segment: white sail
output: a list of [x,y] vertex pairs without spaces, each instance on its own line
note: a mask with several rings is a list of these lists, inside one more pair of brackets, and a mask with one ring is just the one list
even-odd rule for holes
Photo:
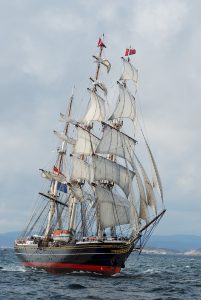
[[99,139],[88,131],[78,126],[77,129],[77,140],[74,147],[74,153],[89,155],[93,154],[94,153],[99,141]]
[[107,180],[115,183],[120,186],[126,195],[127,196],[129,195],[130,189],[130,184],[135,174],[134,172],[130,171],[129,171],[124,167],[118,164],[117,163],[102,157],[95,155],[92,158],[94,170],[94,181]]
[[84,117],[81,122],[83,123],[87,123],[94,120],[99,121],[104,121],[105,119],[106,112],[105,107],[105,100],[94,92],[90,90],[89,89],[90,95],[90,100],[87,111]]
[[41,169],[40,170],[42,174],[42,177],[50,180],[54,180],[62,183],[66,183],[66,177],[64,175],[60,174],[56,174],[52,172]]
[[148,213],[147,209],[146,196],[142,180],[138,171],[136,167],[135,169],[136,177],[137,184],[139,189],[140,197],[140,201],[139,218],[143,219],[147,224],[149,220],[148,217]]
[[163,190],[161,181],[157,166],[154,158],[150,148],[148,144],[146,139],[145,138],[144,133],[143,136],[145,141],[146,147],[147,145],[148,152],[150,156],[152,163],[154,171],[154,186],[158,187],[159,191],[161,195],[161,199],[163,200]]
[[148,205],[154,210],[155,214],[157,214],[157,210],[156,201],[154,193],[153,188],[149,179],[144,168],[140,162],[136,155],[135,156],[135,157],[138,163],[141,170],[144,181],[146,193],[146,197]]
[[120,80],[133,80],[135,82],[139,81],[138,80],[138,70],[128,61],[124,58],[122,56],[123,64],[123,69],[122,76],[121,74]]
[[93,81],[93,85],[100,88],[104,93],[105,97],[107,95],[108,91],[107,92],[107,87],[105,86],[106,85],[99,81]]
[[115,110],[114,111],[112,115],[110,116],[109,120],[111,120],[119,118],[128,118],[132,120],[134,120],[136,116],[136,112],[135,99],[133,95],[128,91],[128,89],[121,84],[119,82],[119,95]]
[[71,181],[84,180],[88,181],[90,183],[94,181],[107,180],[115,183],[120,186],[126,195],[128,196],[130,189],[130,182],[129,175],[131,179],[131,182],[135,173],[131,171],[129,171],[124,167],[114,162],[99,156],[94,155],[93,157],[92,155],[93,166],[82,160],[75,157],[73,157],[73,167],[71,177]]
[[83,198],[83,193],[81,188],[79,184],[77,183],[73,184],[71,184],[70,189],[73,195],[77,200],[81,201],[85,200]]
[[90,165],[86,162],[85,161],[78,158],[74,156],[73,155],[72,163],[73,165],[71,177],[71,181],[84,180],[88,181],[89,183],[93,181],[93,169],[91,165]]
[[69,137],[62,132],[58,132],[54,130],[55,131],[53,131],[56,136],[63,141],[67,142],[73,145],[74,145],[76,141],[73,139]]
[[111,192],[110,190],[100,187],[97,186],[95,189],[96,194],[98,203],[99,212],[99,216],[101,225],[103,228],[112,227],[118,225],[129,224],[130,220],[129,213],[129,202],[127,199],[120,196]]
[[62,113],[60,113],[60,117],[59,121],[62,122],[66,123],[70,123],[74,125],[78,124],[77,123],[77,121],[76,121],[70,117],[65,115]]
[[130,226],[135,232],[135,233],[139,231],[139,219],[138,214],[136,208],[136,203],[135,194],[133,190],[131,188],[131,193],[129,194],[130,208]]
[[135,144],[135,140],[106,124],[105,123],[104,128],[103,137],[102,137],[100,142],[96,150],[96,153],[103,154],[110,154],[118,156],[127,159],[130,163],[131,159],[131,152],[134,151]]

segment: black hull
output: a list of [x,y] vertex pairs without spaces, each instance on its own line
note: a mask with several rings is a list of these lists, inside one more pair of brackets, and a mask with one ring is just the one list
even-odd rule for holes
[[24,267],[30,267],[40,269],[44,269],[50,272],[63,272],[82,271],[95,272],[112,275],[112,274],[119,273],[124,266],[126,260],[133,249],[133,243],[95,243],[91,244],[83,244],[69,245],[57,247],[38,247],[35,245],[19,245],[15,246],[15,250],[16,254],[23,263]]

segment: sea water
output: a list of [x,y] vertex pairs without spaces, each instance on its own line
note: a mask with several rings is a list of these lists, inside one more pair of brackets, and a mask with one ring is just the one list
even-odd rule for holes
[[160,300],[171,299],[194,300],[201,299],[201,257],[196,257],[180,255],[137,254],[132,253],[126,263],[126,268],[122,270],[121,274],[110,277],[95,274],[81,273],[62,274],[62,275],[51,274],[44,271],[29,269],[25,269],[15,255],[13,249],[0,249],[0,299],[28,300],[33,299],[100,299],[106,300],[111,299],[153,300]]

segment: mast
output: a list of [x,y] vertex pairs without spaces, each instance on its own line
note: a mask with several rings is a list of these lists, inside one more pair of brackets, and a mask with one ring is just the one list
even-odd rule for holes
[[72,235],[75,231],[76,225],[76,211],[77,201],[75,197],[71,196],[71,201],[69,211],[69,231],[71,231]]
[[[103,48],[106,48],[105,43],[104,45],[103,41],[104,40],[99,39],[98,44],[99,49],[100,47],[99,54],[98,58],[100,59],[102,56]],[[97,68],[95,78],[96,82],[98,80],[100,68],[100,61],[97,65]],[[104,33],[103,35],[103,39],[104,39]]]
[[[50,192],[51,199],[50,200],[50,207],[48,217],[47,228],[46,226],[45,235],[46,237],[49,236],[51,228],[53,216],[54,216],[57,202],[57,193],[58,181],[53,179],[51,183]],[[57,161],[53,169],[55,173],[59,174],[58,175],[62,174],[63,176],[63,161],[66,154],[66,147],[67,141],[63,139],[61,147],[58,151],[58,156]],[[69,100],[66,117],[67,118],[63,132],[64,135],[67,136],[69,125],[69,121],[68,123],[71,114],[73,98],[74,98],[74,89]],[[62,221],[58,220],[57,221],[61,227],[62,226],[61,222]],[[59,211],[57,215],[59,218]]]
[[[130,207],[131,219],[133,218],[133,223],[130,219],[130,224],[132,228],[132,232],[131,235],[137,236],[139,232],[139,219],[137,213],[136,207],[135,194],[133,189],[132,182],[130,177],[129,175],[130,185],[130,203],[131,201]],[[125,162],[128,173],[129,171],[128,162],[127,162],[125,150],[124,144],[123,135],[121,137],[122,147],[123,149]],[[127,59],[128,63],[130,61],[129,54],[130,54],[131,46],[130,46]],[[126,84],[126,80],[123,80],[123,86],[125,89],[125,91],[127,86]],[[123,125],[123,121],[119,124],[118,122],[118,131]],[[136,113],[134,110],[134,113],[133,118],[135,118]],[[132,97],[131,98],[132,100]]]
[[[83,123],[83,129],[79,125],[78,136],[78,140],[76,144],[74,149],[80,154],[80,165],[83,160],[83,170],[87,168],[84,166],[87,155],[94,155],[95,147],[96,149],[99,139],[92,134],[91,131],[93,127],[92,122],[96,120],[97,121],[104,121],[106,113],[105,106],[105,100],[98,93],[96,88],[100,88],[105,95],[107,90],[103,83],[98,81],[100,73],[100,68],[102,63],[106,67],[108,72],[109,72],[111,65],[108,60],[103,60],[102,56],[103,52],[103,48],[106,48],[105,43],[104,45],[103,39],[99,38],[98,42],[97,47],[99,47],[99,52],[98,56],[93,56],[96,60],[97,65],[95,73],[95,79],[90,78],[93,84],[93,88],[88,90],[90,94],[90,100],[87,111],[82,121]],[[96,233],[99,237],[102,236],[102,232],[101,225],[99,217],[99,209],[97,204],[96,209],[96,225],[97,231]],[[82,225],[84,228],[82,228],[83,234],[87,231],[85,226],[86,222],[86,211],[84,208],[84,203],[81,203],[81,209]],[[80,149],[86,150],[82,153],[80,153]],[[75,162],[78,166],[79,161]],[[83,130],[85,128],[85,133]],[[84,139],[84,141],[81,140]]]
[[[100,216],[99,210],[99,206],[97,203],[96,210],[96,217],[97,227],[97,231],[96,235],[101,239],[103,234],[103,231],[101,227]],[[99,61],[102,56],[103,49],[105,46],[105,45],[101,39],[99,39],[98,46],[99,48],[100,46],[99,55],[99,57],[98,55]],[[100,68],[100,61],[97,65],[97,67],[95,79],[97,81],[99,76]],[[94,88],[96,91],[96,86]],[[104,35],[103,33],[103,37],[104,39]]]

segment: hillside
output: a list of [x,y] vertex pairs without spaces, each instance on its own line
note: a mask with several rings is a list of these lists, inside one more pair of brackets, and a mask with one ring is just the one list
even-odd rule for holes
[[201,248],[201,236],[191,235],[176,235],[164,236],[153,235],[150,239],[146,245],[146,247],[155,248],[162,248],[174,250],[179,251],[187,251],[193,249]]
[[19,237],[19,232],[10,232],[6,233],[0,233],[0,247],[12,247],[14,243],[14,240],[17,239],[18,235]]

